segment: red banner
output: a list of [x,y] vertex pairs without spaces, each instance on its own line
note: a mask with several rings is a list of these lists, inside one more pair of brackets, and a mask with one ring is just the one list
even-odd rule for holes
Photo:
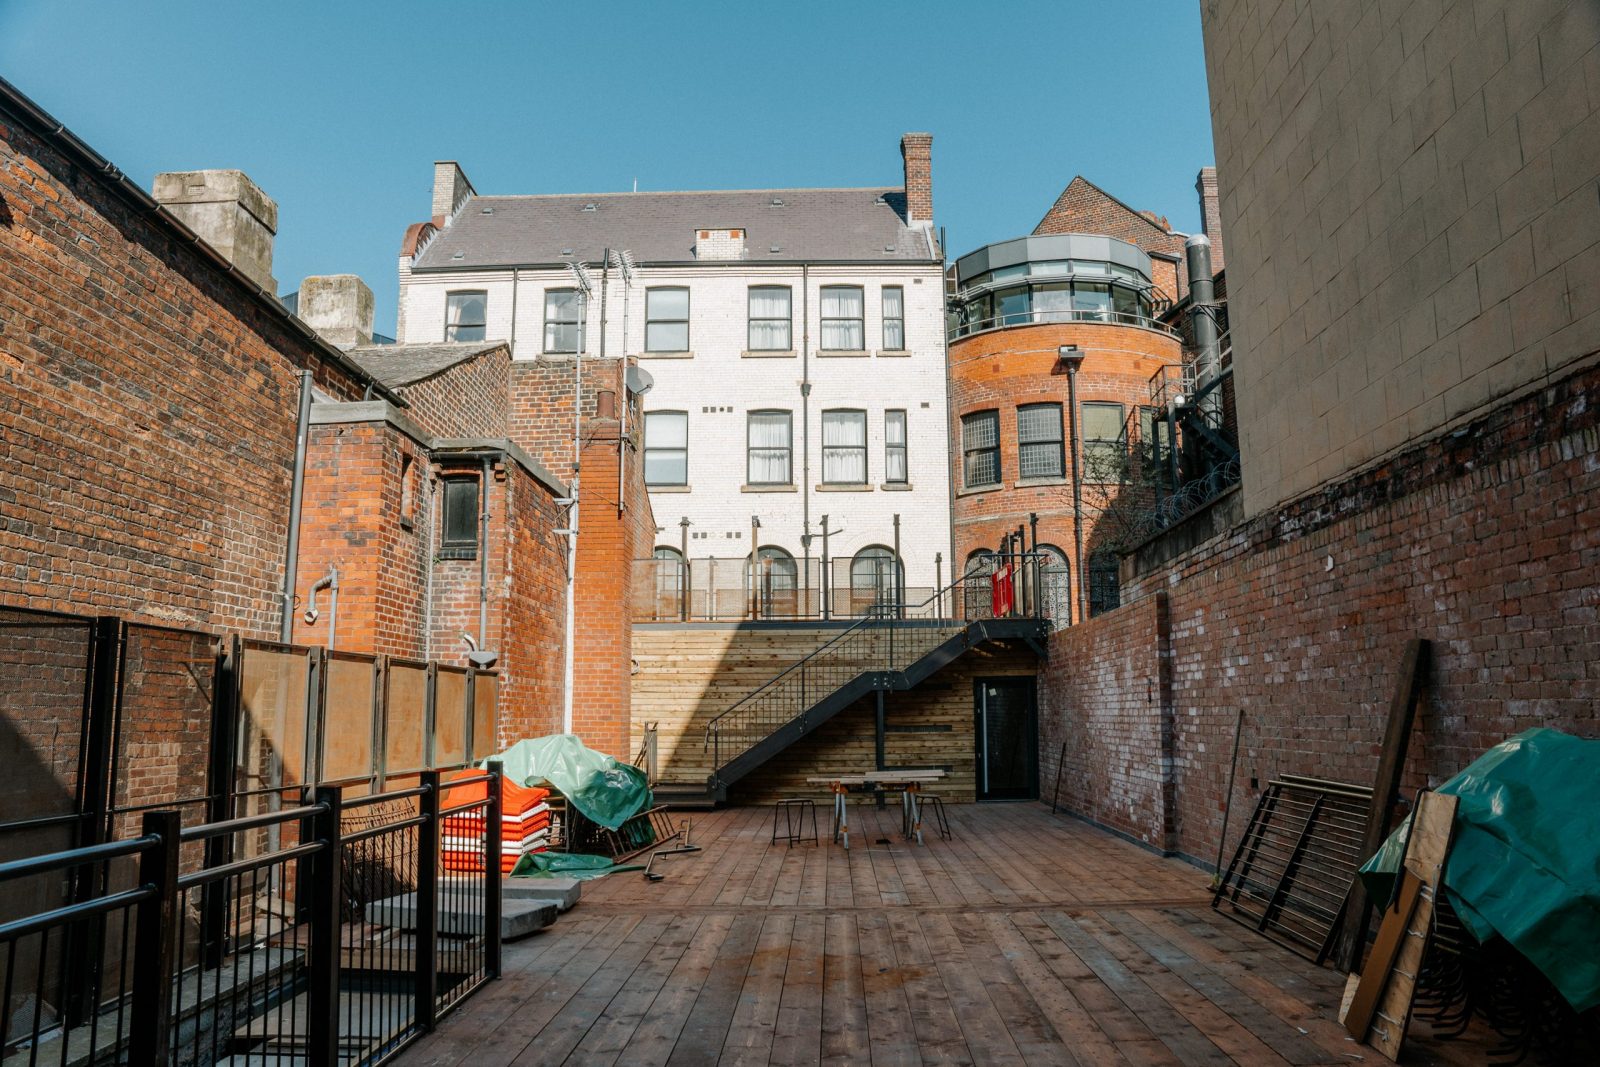
[[993,617],[1009,616],[1014,606],[1014,581],[1012,564],[1008,561],[997,567],[991,576],[991,587],[992,591],[991,602]]

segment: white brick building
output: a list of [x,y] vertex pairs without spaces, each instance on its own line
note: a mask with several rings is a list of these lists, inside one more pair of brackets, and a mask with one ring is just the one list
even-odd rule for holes
[[[505,339],[517,359],[569,359],[579,344],[579,299],[568,262],[588,263],[591,286],[581,344],[589,356],[636,355],[655,382],[645,397],[644,463],[663,557],[687,548],[697,589],[717,586],[723,615],[738,614],[754,525],[764,559],[757,597],[773,615],[809,614],[821,604],[822,517],[828,516],[833,613],[846,614],[894,589],[889,561],[898,535],[904,599],[914,604],[951,576],[942,256],[931,220],[930,136],[910,133],[901,142],[906,178],[904,187],[480,197],[455,163],[436,164],[433,223],[412,228],[400,262],[400,341]],[[632,256],[631,286],[616,253]]]

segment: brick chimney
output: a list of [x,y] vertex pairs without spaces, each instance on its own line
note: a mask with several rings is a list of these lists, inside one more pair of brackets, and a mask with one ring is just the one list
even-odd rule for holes
[[1218,182],[1216,168],[1210,165],[1201,169],[1198,175],[1196,187],[1198,191],[1203,231],[1212,244],[1212,268],[1214,272],[1221,272],[1225,266],[1224,244],[1221,230]]
[[475,190],[462,169],[455,161],[437,161],[434,165],[434,178],[432,204],[432,221],[436,227],[443,228],[450,225],[455,210],[469,197],[475,195]]
[[904,168],[904,187],[906,202],[906,221],[908,225],[918,225],[931,226],[933,219],[933,205],[931,171],[931,153],[932,133],[914,132],[903,135],[901,145]]
[[159,173],[153,183],[152,196],[248,278],[276,296],[277,281],[272,275],[273,246],[277,222],[277,204],[240,170],[203,170]]
[[372,339],[375,303],[373,293],[358,275],[351,274],[306,277],[299,288],[297,311],[300,318],[315,329],[328,342],[342,349],[370,343]]

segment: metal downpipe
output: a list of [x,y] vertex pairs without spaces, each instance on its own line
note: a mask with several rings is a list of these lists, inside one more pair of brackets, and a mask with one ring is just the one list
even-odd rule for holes
[[295,457],[292,477],[290,511],[281,603],[280,628],[280,642],[291,643],[293,630],[293,609],[297,579],[299,545],[310,415],[313,391],[313,371],[308,369],[301,372],[301,387],[299,401]]

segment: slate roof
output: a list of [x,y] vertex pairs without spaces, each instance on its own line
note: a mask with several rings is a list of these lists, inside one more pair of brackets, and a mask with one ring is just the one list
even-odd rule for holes
[[629,249],[640,264],[693,263],[696,231],[703,228],[745,228],[745,262],[845,261],[850,262],[928,262],[934,258],[924,231],[904,224],[904,194],[900,188],[859,188],[855,189],[795,189],[471,197],[457,212],[450,226],[436,234],[412,267],[418,271],[560,264],[573,258],[599,264],[606,248]]
[[432,378],[456,366],[507,345],[505,341],[478,341],[474,342],[454,342],[366,345],[353,347],[347,353],[361,368],[388,388],[396,388],[409,385]]

